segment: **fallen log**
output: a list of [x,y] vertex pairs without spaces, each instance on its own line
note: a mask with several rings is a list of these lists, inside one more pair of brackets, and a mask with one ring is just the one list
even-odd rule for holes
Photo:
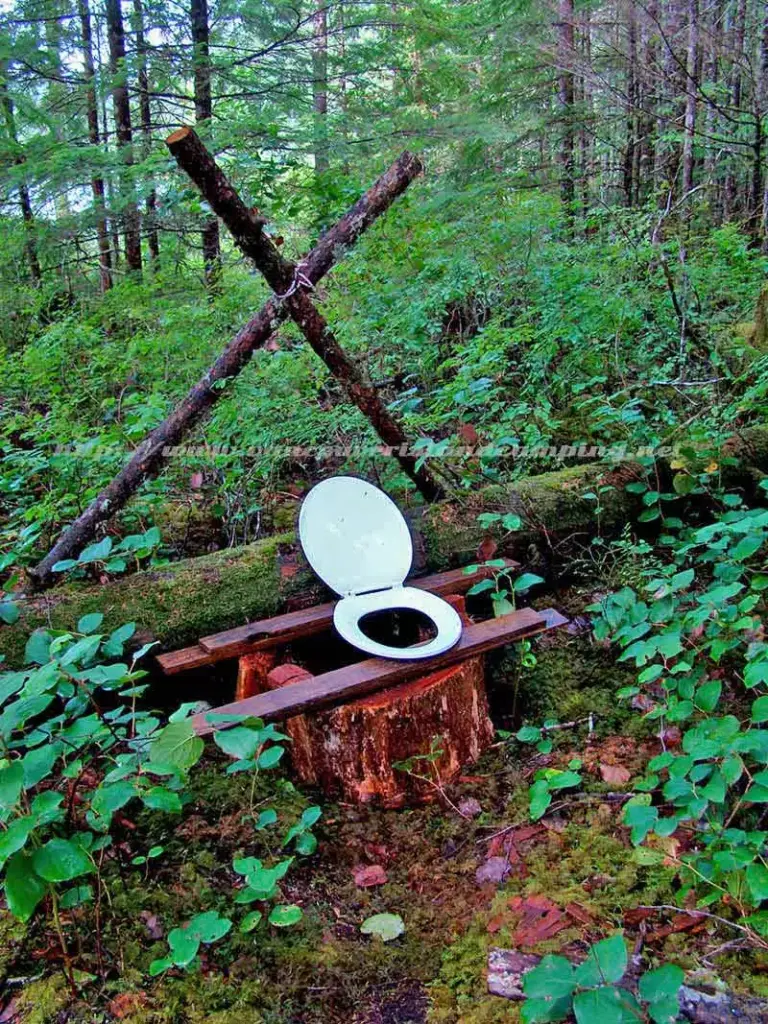
[[[72,583],[18,600],[20,618],[14,625],[0,625],[0,652],[11,666],[21,665],[26,638],[35,627],[74,629],[81,615],[96,611],[104,613],[103,631],[133,620],[139,626],[135,640],[158,639],[165,651],[197,642],[199,638],[285,611],[328,600],[331,596],[306,565],[294,534],[288,532],[248,545],[174,563],[157,570],[147,570],[103,585]],[[614,488],[601,494],[600,528],[604,536],[615,535],[640,510],[639,498],[623,490],[626,483],[641,472],[634,464],[624,463],[614,470],[597,462],[538,475],[509,484],[485,487],[463,497],[461,502],[442,502],[407,514],[414,543],[414,574],[464,566],[478,559],[477,548],[490,532],[476,520],[479,512],[515,512],[522,518],[521,529],[504,537],[497,535],[498,553],[520,561],[556,581],[559,564],[575,549],[569,538],[584,544],[596,530],[594,503],[582,496],[602,485]],[[754,487],[754,476],[768,472],[768,428],[754,426],[733,437],[726,447],[729,455],[742,459],[742,468],[728,467],[723,471],[730,486]]]
[[[51,569],[57,562],[77,556],[93,537],[99,524],[112,517],[129,499],[147,477],[158,471],[166,455],[165,449],[177,445],[184,435],[224,393],[217,383],[238,375],[256,350],[264,345],[289,314],[287,307],[273,296],[230,342],[207,373],[196,383],[168,417],[145,438],[118,474],[99,494],[76,520],[68,526],[51,550],[30,572],[32,583],[40,589],[56,581]],[[409,185],[422,170],[422,165],[412,153],[404,152],[335,226],[326,233],[311,252],[302,261],[302,273],[314,284],[324,277],[339,258]]]
[[294,321],[313,350],[341,384],[349,398],[370,422],[385,445],[391,446],[400,465],[427,501],[434,501],[443,496],[443,491],[425,465],[420,465],[417,456],[408,454],[411,446],[402,426],[381,399],[376,388],[344,351],[327,323],[305,291],[312,283],[303,272],[303,267],[286,260],[264,230],[264,222],[244,203],[195,132],[190,127],[183,127],[167,138],[166,144],[182,170],[187,173],[211,207],[228,228],[239,249],[253,261],[277,296],[281,297]]

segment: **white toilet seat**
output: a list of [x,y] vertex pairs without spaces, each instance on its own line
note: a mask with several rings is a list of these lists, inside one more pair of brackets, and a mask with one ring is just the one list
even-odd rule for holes
[[[299,518],[299,537],[307,559],[314,570],[342,599],[334,610],[334,625],[343,638],[366,653],[388,658],[408,660],[432,657],[454,646],[462,635],[461,619],[454,608],[438,596],[417,588],[402,586],[412,563],[412,542],[405,519],[390,498],[375,486],[357,478],[341,476],[323,481],[312,489],[303,502]],[[430,642],[412,647],[391,647],[372,640],[361,631],[360,620],[373,612],[401,608],[421,612],[431,620],[438,632]]]
[[[459,615],[451,605],[435,595],[417,588],[400,585],[372,593],[345,597],[334,608],[334,624],[340,635],[351,644],[368,653],[380,657],[412,660],[431,657],[454,647],[461,635],[462,625]],[[411,647],[392,647],[376,642],[362,632],[359,622],[366,616],[374,612],[390,609],[409,609],[423,613],[433,624],[437,631],[436,636],[430,641]]]

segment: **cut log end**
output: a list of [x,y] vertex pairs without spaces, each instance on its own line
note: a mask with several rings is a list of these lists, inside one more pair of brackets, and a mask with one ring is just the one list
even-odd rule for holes
[[190,135],[194,130],[188,126],[183,126],[172,133],[166,138],[166,145],[170,147],[171,146],[182,141]]

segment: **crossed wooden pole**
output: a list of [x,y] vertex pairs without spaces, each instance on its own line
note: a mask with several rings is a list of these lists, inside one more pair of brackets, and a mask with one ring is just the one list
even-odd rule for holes
[[168,452],[224,393],[218,382],[235,377],[287,317],[293,318],[306,338],[372,425],[427,501],[441,497],[442,489],[424,465],[417,468],[417,460],[408,453],[410,443],[401,425],[383,404],[375,388],[343,350],[306,291],[326,275],[337,260],[407,187],[422,170],[421,162],[411,153],[403,153],[297,266],[284,258],[263,230],[263,221],[247,208],[193,130],[184,127],[167,138],[169,149],[231,232],[238,247],[253,260],[276,294],[246,323],[204,375],[164,421],[145,438],[122,469],[61,536],[49,552],[29,574],[35,587],[44,587],[56,580],[52,570],[56,562],[74,557],[93,539],[99,524],[113,516],[125,504],[146,478],[159,470]]

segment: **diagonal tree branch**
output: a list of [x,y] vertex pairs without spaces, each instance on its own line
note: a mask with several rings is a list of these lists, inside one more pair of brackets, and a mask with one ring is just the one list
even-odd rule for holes
[[[98,525],[116,513],[133,495],[145,478],[159,471],[168,452],[225,392],[216,384],[238,374],[249,361],[254,351],[263,346],[289,314],[285,304],[272,297],[254,317],[250,319],[230,342],[209,370],[192,388],[166,419],[145,438],[122,469],[81,514],[63,533],[51,550],[29,574],[35,587],[49,586],[53,581],[52,567],[59,561],[77,556],[82,549],[95,535]],[[415,156],[406,152],[401,155],[333,228],[328,231],[302,262],[303,272],[312,283],[317,283],[360,236],[404,191],[421,171],[421,165]]]
[[195,132],[185,126],[168,137],[166,144],[182,170],[186,172],[215,212],[227,226],[240,250],[252,260],[282,302],[312,348],[345,389],[349,398],[367,418],[385,444],[392,447],[401,466],[427,500],[435,500],[442,496],[442,489],[424,465],[417,468],[417,458],[404,452],[410,447],[408,438],[400,423],[385,406],[375,388],[358,366],[343,350],[328,324],[306,292],[313,286],[303,267],[286,260],[263,229],[264,221],[244,203]]

